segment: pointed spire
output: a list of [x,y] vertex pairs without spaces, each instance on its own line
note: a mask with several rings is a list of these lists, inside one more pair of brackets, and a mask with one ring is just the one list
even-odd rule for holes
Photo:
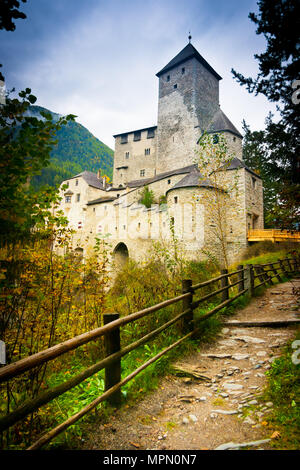
[[192,37],[190,31],[189,32],[189,35],[188,38],[190,44],[191,42]]

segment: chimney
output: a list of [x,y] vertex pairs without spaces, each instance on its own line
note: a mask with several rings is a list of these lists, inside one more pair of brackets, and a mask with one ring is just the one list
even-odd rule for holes
[[101,175],[101,170],[102,169],[98,170],[97,175],[97,177],[100,181]]
[[102,179],[103,188],[105,191],[106,187],[106,178],[104,175]]

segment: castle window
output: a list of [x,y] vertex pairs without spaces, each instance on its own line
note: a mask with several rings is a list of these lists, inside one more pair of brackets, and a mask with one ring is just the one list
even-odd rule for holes
[[93,208],[93,212],[95,212],[95,208]]
[[147,132],[147,138],[154,138],[155,136],[155,130],[153,129],[149,129]]
[[133,140],[136,141],[142,140],[141,139],[141,132],[139,131],[135,132],[134,131],[134,136]]
[[78,186],[78,180],[76,178],[76,182],[75,185]]
[[174,84],[174,89],[177,89],[177,84]]
[[146,148],[145,151],[145,155],[150,155],[150,148]]
[[168,184],[171,184],[171,179],[168,179]]
[[170,80],[170,75],[167,75],[167,82],[171,81]]
[[128,159],[129,159],[129,152],[125,152],[125,158]]
[[176,195],[174,198],[174,203],[177,204],[178,202],[178,198]]
[[117,199],[120,195],[121,194],[117,194]]
[[236,141],[236,137],[234,135],[233,139],[234,143]]
[[124,144],[128,142],[128,135],[126,134],[122,135],[121,136],[121,144]]
[[183,67],[181,71],[183,75],[185,72],[185,68]]
[[67,203],[71,203],[71,196],[65,196],[65,202]]
[[256,187],[256,180],[253,176],[252,179],[252,186],[254,190]]
[[77,194],[76,197],[76,202],[79,202],[80,200],[80,194]]
[[143,170],[140,170],[140,176],[143,177],[145,176],[145,169],[141,169]]

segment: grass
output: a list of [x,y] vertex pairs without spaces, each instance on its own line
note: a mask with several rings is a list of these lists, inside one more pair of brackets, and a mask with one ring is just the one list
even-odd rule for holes
[[[267,373],[268,379],[268,384],[264,392],[263,397],[264,401],[271,401],[273,404],[272,412],[268,415],[268,426],[271,430],[279,433],[277,438],[272,441],[273,448],[287,450],[300,450],[300,364],[296,364],[294,359],[292,359],[292,355],[295,351],[292,347],[292,341],[284,350],[283,354],[272,363],[271,367]],[[300,330],[296,336],[295,340],[300,340]]]

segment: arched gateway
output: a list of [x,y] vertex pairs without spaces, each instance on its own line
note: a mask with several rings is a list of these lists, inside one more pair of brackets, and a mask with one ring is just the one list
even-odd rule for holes
[[128,249],[125,243],[121,242],[117,244],[113,252],[114,258],[115,261],[117,265],[121,266],[125,264],[127,262],[129,255]]

